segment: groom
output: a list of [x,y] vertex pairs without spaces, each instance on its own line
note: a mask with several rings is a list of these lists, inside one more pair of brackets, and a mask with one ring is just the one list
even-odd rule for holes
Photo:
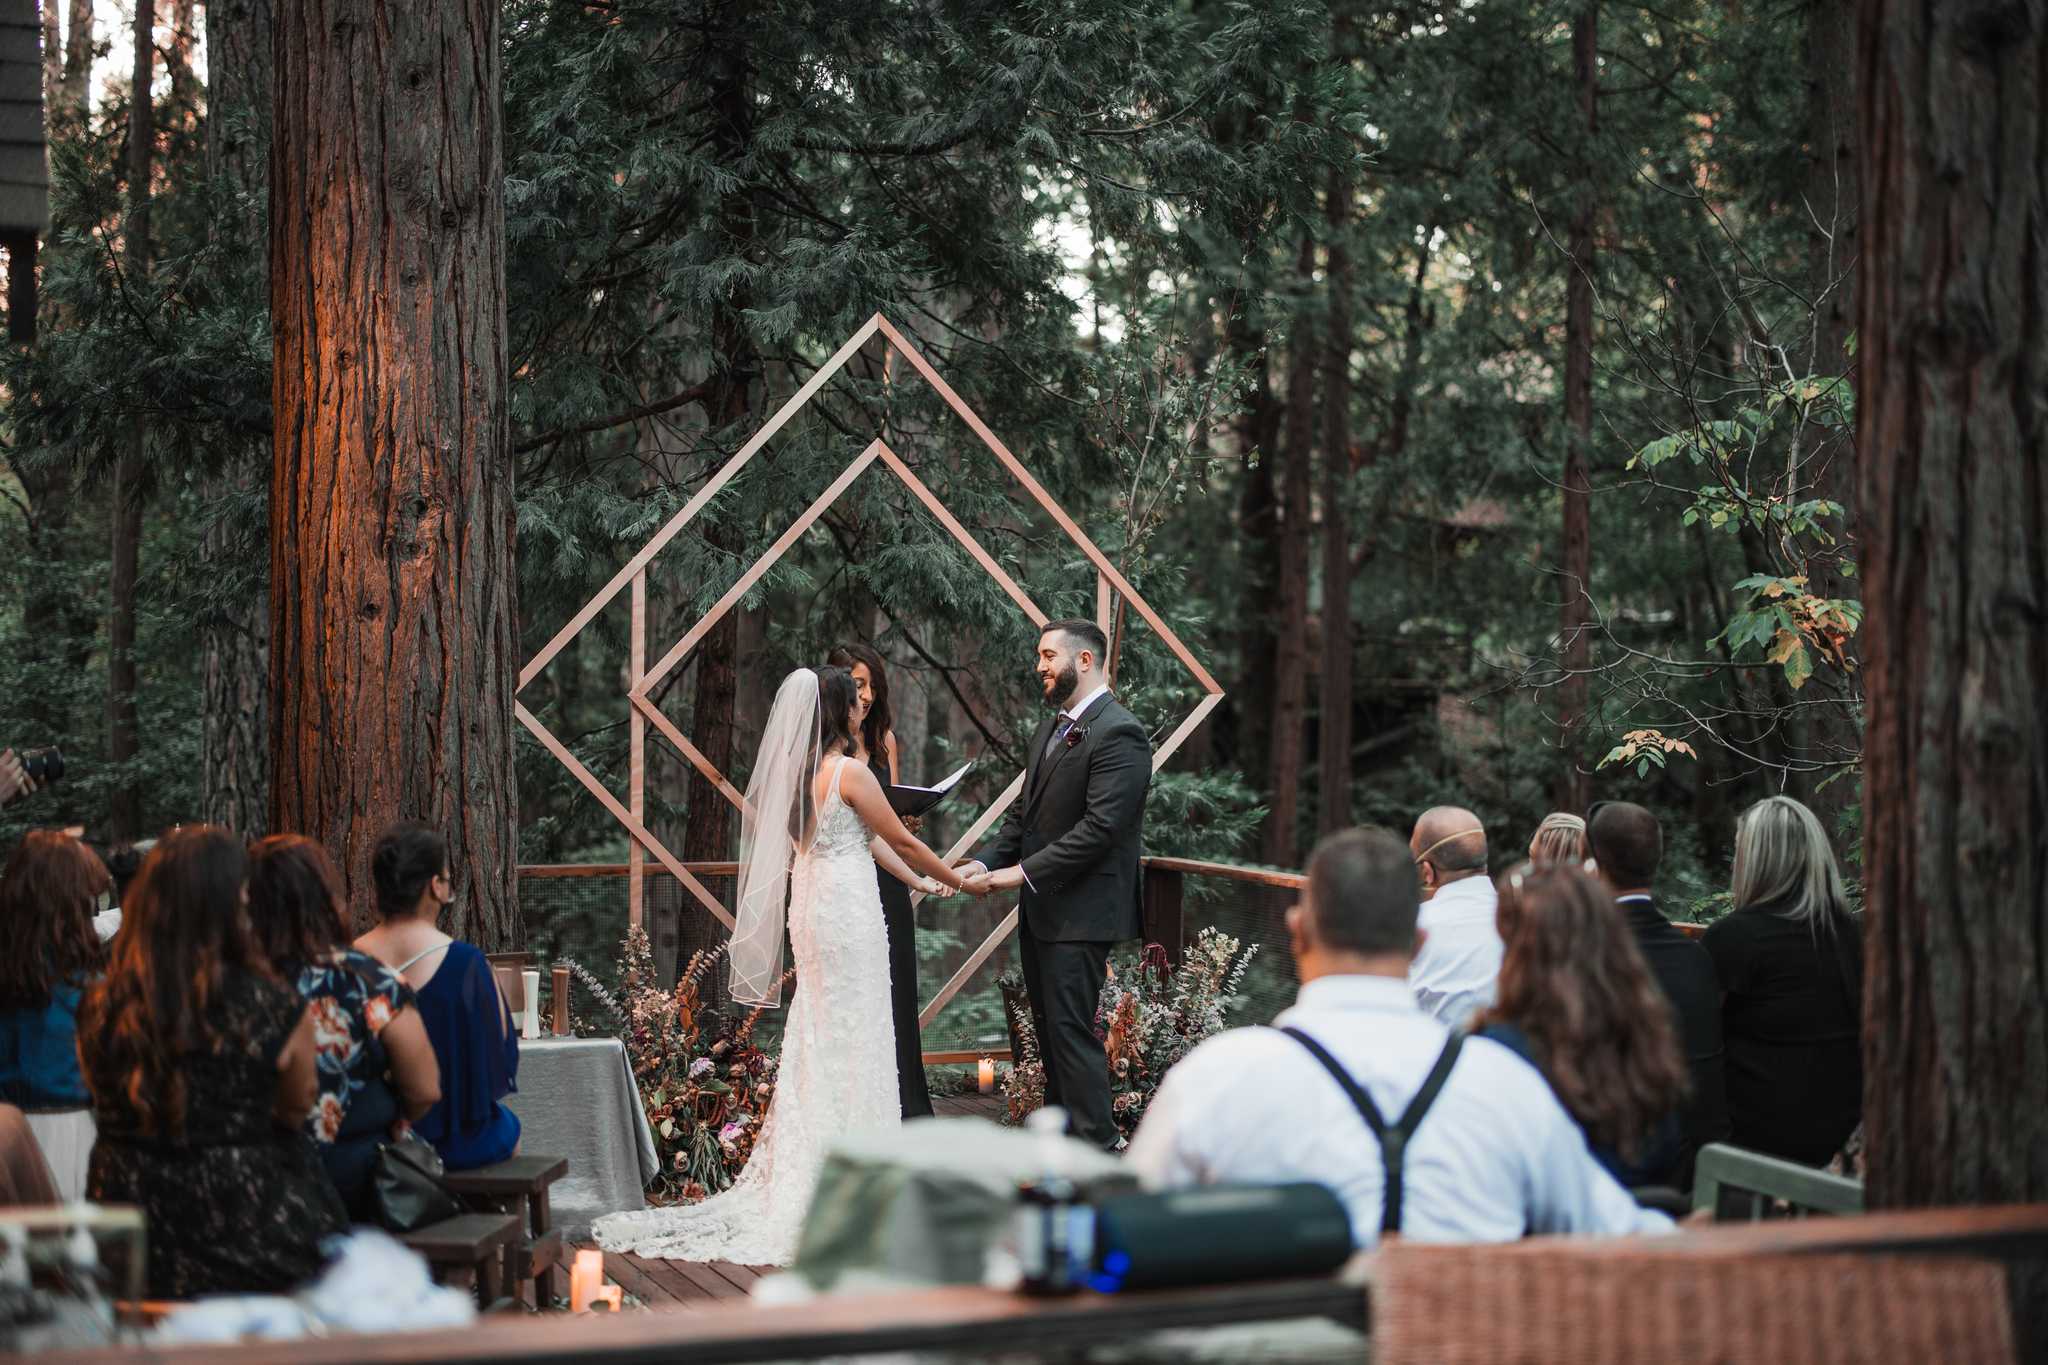
[[974,859],[958,865],[972,895],[1020,888],[1018,939],[1026,988],[1045,1073],[1045,1102],[1067,1107],[1076,1136],[1109,1150],[1118,1146],[1103,1042],[1093,1032],[1110,946],[1140,935],[1139,866],[1143,812],[1152,771],[1150,745],[1141,724],[1108,693],[1105,633],[1089,620],[1069,619],[1048,623],[1038,641],[1036,667],[1046,701],[1058,711],[1040,726],[1029,753],[1024,786],[995,839]]

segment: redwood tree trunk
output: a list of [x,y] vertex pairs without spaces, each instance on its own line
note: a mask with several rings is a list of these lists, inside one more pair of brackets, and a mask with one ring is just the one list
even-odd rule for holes
[[1592,439],[1592,393],[1594,226],[1598,204],[1591,171],[1593,142],[1597,132],[1597,5],[1589,2],[1573,19],[1572,45],[1583,146],[1568,239],[1566,345],[1564,380],[1566,452],[1562,481],[1562,564],[1560,622],[1564,676],[1558,695],[1561,758],[1558,800],[1561,809],[1578,812],[1588,805],[1590,785],[1580,760],[1588,692],[1592,612],[1590,608],[1590,491],[1589,462]]
[[[219,605],[202,632],[204,701],[201,719],[201,801],[205,819],[249,835],[263,832],[269,815],[266,711],[269,623],[266,595],[260,591]],[[205,11],[208,82],[207,157],[211,178],[234,188],[245,211],[220,215],[213,229],[232,260],[253,257],[257,264],[242,278],[263,282],[266,241],[264,209],[271,115],[272,9],[270,0],[210,0]],[[209,487],[213,502],[250,493],[260,486],[262,447],[231,451],[229,467]],[[224,520],[208,527],[202,542],[202,561],[219,565],[235,553],[240,528]]]
[[[136,604],[143,507],[141,484],[146,461],[149,430],[146,417],[138,411],[131,423],[126,447],[118,457],[112,482],[109,599],[108,761],[116,767],[135,759],[139,751],[139,721],[136,702]],[[153,98],[155,0],[135,0],[132,87],[128,150],[127,220],[124,228],[123,267],[132,287],[139,287],[148,277],[150,249],[148,217],[155,131]],[[109,796],[109,835],[132,840],[143,835],[140,780],[132,771],[119,777]]]
[[[82,121],[86,107],[92,60],[94,17],[93,0],[70,0],[67,17],[62,86],[58,102],[53,105],[52,128],[56,128],[54,114],[60,109]],[[54,0],[43,1],[54,9]]]
[[1268,773],[1268,805],[1263,854],[1267,863],[1292,867],[1298,858],[1297,830],[1304,759],[1308,661],[1307,610],[1309,575],[1311,484],[1314,479],[1315,377],[1321,358],[1308,317],[1315,261],[1314,237],[1304,232],[1295,280],[1300,302],[1288,348],[1288,380],[1284,469],[1280,471],[1283,519],[1276,538],[1279,572],[1274,669],[1270,679],[1272,699]]
[[2041,75],[2048,67],[2048,21],[2040,5],[1960,6],[1937,0],[1870,0],[1859,30],[1860,346],[1858,445],[1866,607],[1865,866],[1866,878],[1865,1115],[1870,1203],[1880,1207],[2048,1200],[2048,870],[2040,840],[2048,815],[2048,563],[2048,259],[2048,180]]
[[516,816],[512,706],[516,670],[513,477],[507,441],[499,6],[489,0],[450,0],[434,5],[286,0],[276,12],[270,213],[275,435],[271,488],[271,826],[320,838],[340,862],[359,923],[375,903],[366,863],[377,836],[395,819],[422,818],[448,835],[460,907],[445,929],[489,950],[514,947],[524,938],[516,907]]
[[1325,266],[1330,311],[1324,350],[1324,421],[1321,490],[1322,512],[1322,568],[1321,653],[1318,746],[1319,831],[1327,835],[1352,824],[1351,778],[1353,651],[1351,620],[1351,547],[1346,512],[1352,469],[1350,424],[1351,272],[1347,241],[1351,189],[1347,175],[1334,170],[1329,182],[1327,214],[1330,235]]

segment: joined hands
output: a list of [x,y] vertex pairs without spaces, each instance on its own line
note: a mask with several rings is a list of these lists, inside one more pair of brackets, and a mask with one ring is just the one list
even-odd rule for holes
[[954,870],[963,876],[962,891],[977,898],[1018,887],[1024,882],[1021,866],[1010,867],[991,872],[980,860],[964,859],[952,864]]

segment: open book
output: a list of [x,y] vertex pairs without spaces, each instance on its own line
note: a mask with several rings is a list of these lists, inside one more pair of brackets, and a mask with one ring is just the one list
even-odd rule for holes
[[934,786],[889,785],[886,789],[891,806],[899,816],[921,816],[937,806],[947,797],[972,766],[972,759]]

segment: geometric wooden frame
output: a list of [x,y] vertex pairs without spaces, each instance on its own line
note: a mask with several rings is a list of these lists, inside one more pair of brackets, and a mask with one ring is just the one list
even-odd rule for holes
[[[1220,702],[1224,692],[1210,673],[1065,511],[896,327],[878,313],[856,331],[673,517],[659,529],[521,670],[517,688],[523,690],[620,592],[631,592],[631,630],[628,672],[629,727],[629,795],[622,804],[523,703],[515,702],[515,716],[624,827],[630,838],[628,909],[631,924],[642,923],[645,858],[651,856],[719,920],[731,927],[730,911],[644,824],[645,730],[650,725],[735,806],[744,809],[744,797],[656,705],[649,694],[864,472],[878,463],[899,479],[1036,626],[1050,618],[883,440],[872,441],[710,609],[650,667],[646,663],[646,570],[655,557],[797,412],[877,334],[913,368],[972,430],[1032,501],[1042,508],[1097,571],[1097,618],[1107,628],[1116,596],[1148,624],[1204,691],[1199,704],[1154,751],[1155,773]],[[1012,930],[1018,920],[1015,908],[921,1011],[921,1024],[928,1024]],[[946,854],[958,857],[998,821],[1022,788],[1022,770]]]

